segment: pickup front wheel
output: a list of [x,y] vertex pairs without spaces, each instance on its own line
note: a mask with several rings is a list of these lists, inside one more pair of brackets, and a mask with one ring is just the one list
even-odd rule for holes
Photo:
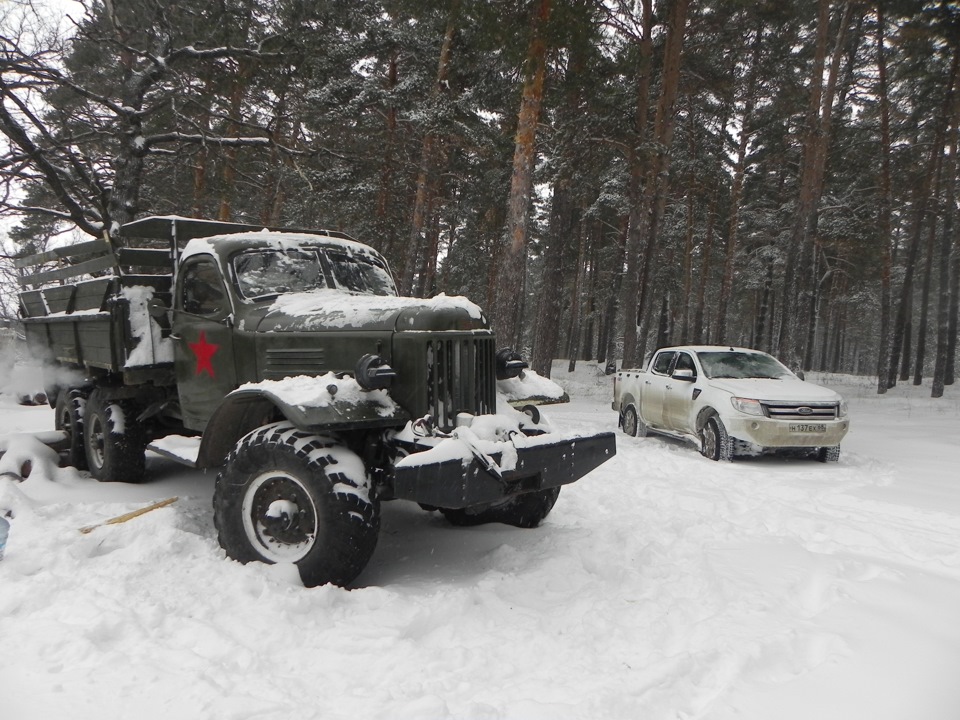
[[725,426],[718,416],[714,415],[707,420],[701,431],[701,452],[705,457],[717,461],[732,461],[732,447],[733,443],[726,430]]
[[229,455],[216,483],[213,501],[215,524],[220,544],[230,557],[240,562],[296,563],[303,584],[309,587],[330,583],[344,586],[355,579],[367,564],[376,546],[379,527],[379,505],[369,497],[369,486],[363,464],[358,456],[333,438],[311,435],[295,429],[290,423],[282,422],[258,429],[243,438]]

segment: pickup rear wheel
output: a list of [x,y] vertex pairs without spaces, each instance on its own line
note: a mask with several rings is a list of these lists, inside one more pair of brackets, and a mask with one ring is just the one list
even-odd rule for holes
[[554,507],[560,491],[560,487],[520,494],[495,505],[485,507],[481,509],[466,508],[460,509],[449,509],[441,508],[440,511],[451,524],[458,526],[473,526],[497,522],[522,528],[536,528]]
[[333,438],[313,435],[298,430],[289,423],[283,422],[259,428],[242,439],[228,457],[217,479],[213,499],[215,524],[220,544],[230,557],[240,562],[296,563],[303,584],[309,587],[330,583],[344,586],[355,579],[367,564],[376,546],[379,529],[379,504],[369,497],[369,484],[363,464],[358,456]]
[[86,398],[81,390],[74,389],[63,389],[58,393],[55,414],[55,428],[64,431],[67,436],[67,443],[66,458],[67,464],[80,470],[88,469],[84,443],[83,420],[86,402]]
[[701,437],[702,443],[701,452],[705,457],[717,461],[732,461],[732,442],[723,423],[718,416],[714,415],[707,420],[701,431]]
[[143,428],[136,420],[135,408],[128,401],[108,399],[100,389],[95,389],[90,395],[84,408],[82,428],[86,461],[92,476],[102,482],[119,482],[138,483],[144,479],[146,438]]

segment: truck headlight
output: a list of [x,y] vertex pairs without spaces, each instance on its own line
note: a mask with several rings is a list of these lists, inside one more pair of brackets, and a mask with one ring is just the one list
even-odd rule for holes
[[764,414],[762,407],[759,401],[755,399],[744,398],[740,397],[731,397],[731,402],[734,408],[740,412],[748,415],[763,416]]
[[388,364],[384,363],[380,355],[366,354],[358,361],[355,371],[355,379],[363,390],[384,389],[388,388],[397,374]]
[[496,353],[496,376],[497,380],[504,380],[518,377],[529,365],[523,360],[522,356],[511,348],[503,348]]
[[847,417],[848,413],[848,405],[846,400],[841,400],[838,407],[838,418],[843,418]]

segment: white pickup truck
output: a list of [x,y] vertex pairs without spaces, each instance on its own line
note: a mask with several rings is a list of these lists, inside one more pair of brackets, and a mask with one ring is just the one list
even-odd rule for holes
[[703,455],[714,460],[730,460],[736,455],[753,455],[784,450],[807,453],[826,463],[839,460],[841,442],[849,428],[846,403],[840,395],[830,389],[802,380],[772,356],[756,350],[723,346],[683,346],[658,349],[643,369],[623,369],[615,375],[613,409],[619,412],[619,425],[627,435],[644,436],[652,432],[689,440],[699,446]]

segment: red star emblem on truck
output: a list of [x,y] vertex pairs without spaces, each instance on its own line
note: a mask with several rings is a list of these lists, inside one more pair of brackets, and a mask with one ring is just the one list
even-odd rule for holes
[[212,378],[216,376],[212,365],[212,357],[218,350],[220,345],[207,342],[205,331],[201,331],[198,342],[194,343],[188,343],[190,348],[196,356],[196,367],[195,374],[199,375],[206,371]]

